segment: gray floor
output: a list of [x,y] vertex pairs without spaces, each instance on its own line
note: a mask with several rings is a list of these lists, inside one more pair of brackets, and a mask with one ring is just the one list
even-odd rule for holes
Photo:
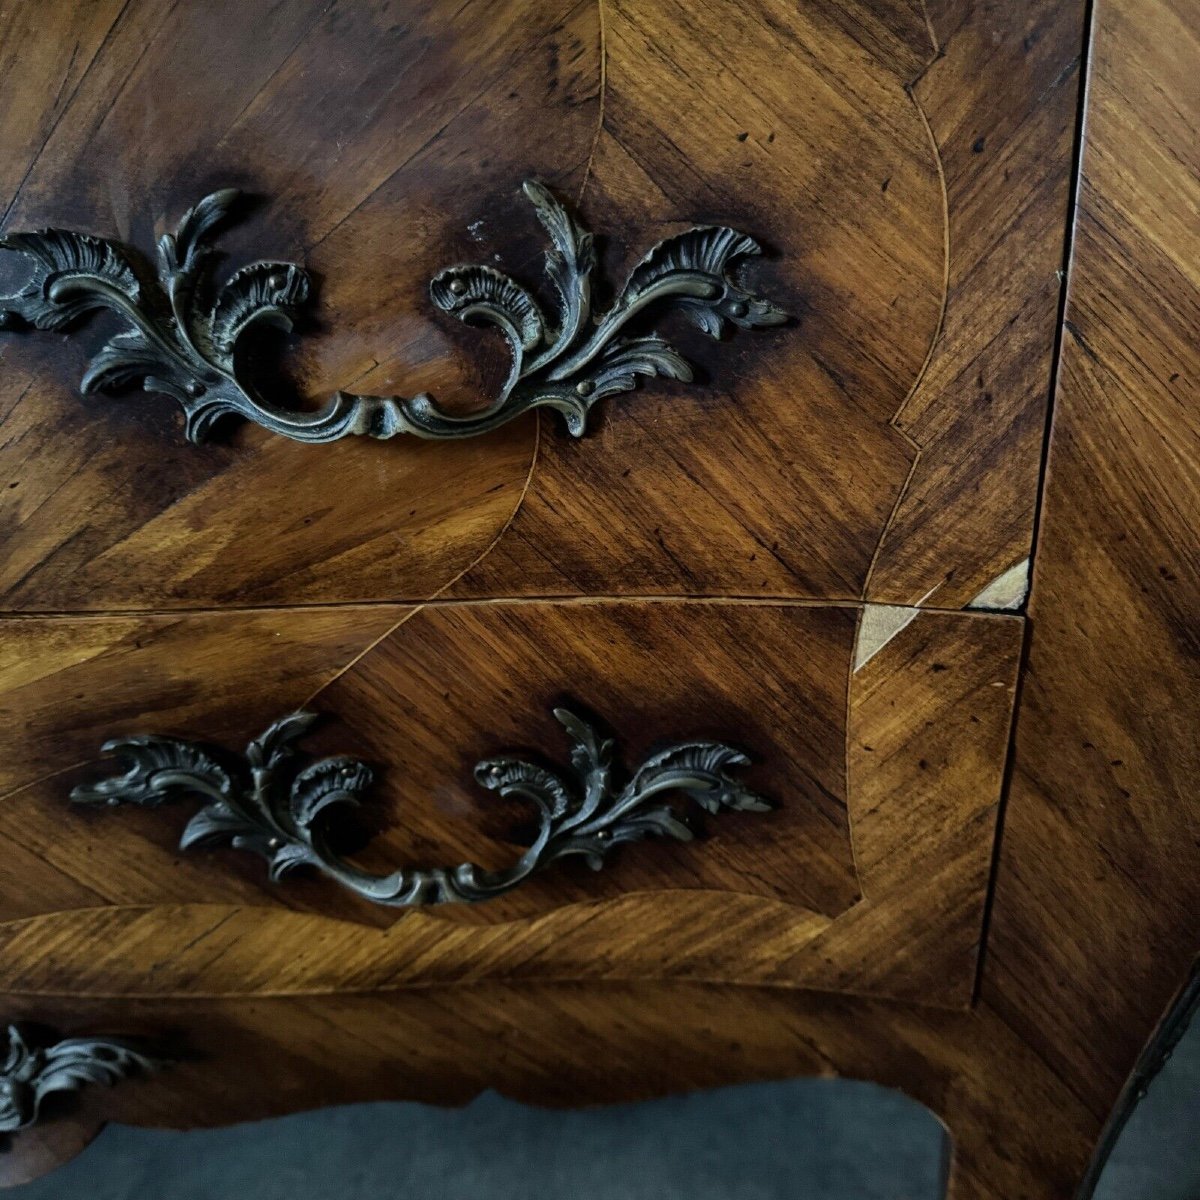
[[1192,1025],[1126,1126],[1097,1189],[1094,1200],[1200,1200],[1200,1018],[1193,1018]]
[[[36,1183],[5,1193],[13,1200],[391,1200],[435,1196],[443,1200],[793,1200],[942,1200],[946,1143],[941,1126],[930,1113],[899,1095],[869,1084],[799,1079],[583,1112],[541,1112],[486,1095],[464,1110],[438,1110],[410,1104],[361,1105],[226,1129],[182,1134],[112,1126],[74,1162]],[[1192,1028],[1130,1122],[1098,1191],[1096,1200],[1198,1200],[1200,1193],[1200,1028]]]

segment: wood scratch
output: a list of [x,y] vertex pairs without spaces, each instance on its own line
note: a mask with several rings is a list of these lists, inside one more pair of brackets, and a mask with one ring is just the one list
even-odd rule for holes
[[608,52],[605,9],[605,0],[597,0],[597,13],[599,25],[599,74],[598,111],[596,128],[585,164],[583,175],[576,199],[576,207],[580,207],[592,173],[593,163],[604,128],[607,90],[607,64]]

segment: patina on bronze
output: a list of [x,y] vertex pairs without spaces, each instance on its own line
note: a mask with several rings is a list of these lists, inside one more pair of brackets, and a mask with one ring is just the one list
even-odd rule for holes
[[365,873],[338,856],[329,845],[329,818],[339,806],[358,804],[374,777],[365,763],[347,756],[310,760],[299,753],[296,744],[317,718],[313,713],[297,712],[276,721],[239,756],[211,746],[169,737],[145,735],[112,740],[103,746],[125,765],[125,773],[74,789],[71,800],[96,807],[132,803],[151,808],[177,798],[199,799],[204,805],[186,825],[179,844],[182,850],[201,844],[226,843],[262,856],[274,881],[301,865],[313,867],[365,899],[388,906],[422,906],[453,902],[477,902],[501,895],[559,859],[577,855],[598,870],[614,846],[654,835],[688,841],[694,832],[664,797],[676,794],[714,815],[722,810],[767,811],[771,805],[729,774],[729,769],[749,764],[742,752],[721,743],[698,741],[677,743],[648,758],[621,787],[614,782],[613,745],[586,722],[563,708],[554,710],[571,743],[571,772],[561,773],[508,755],[483,760],[475,766],[475,780],[486,789],[531,802],[538,811],[539,831],[533,843],[510,868],[491,872],[469,863],[453,867],[406,867],[382,877]]
[[509,342],[513,362],[501,393],[478,414],[450,416],[425,392],[409,398],[364,396],[339,391],[316,412],[281,406],[260,396],[239,368],[243,339],[265,324],[291,328],[294,315],[310,299],[310,280],[300,266],[284,262],[257,262],[243,267],[218,286],[212,276],[211,230],[228,216],[239,192],[231,188],[211,193],[185,214],[175,230],[158,239],[156,273],[134,251],[99,237],[58,229],[5,235],[0,248],[26,257],[33,271],[16,293],[0,296],[0,329],[64,330],[93,310],[110,309],[129,327],[108,340],[93,359],[80,384],[84,394],[140,386],[176,399],[184,413],[187,439],[203,443],[221,418],[239,416],[296,441],[321,444],[354,434],[386,439],[402,433],[430,439],[455,439],[487,433],[530,409],[557,409],[572,436],[582,436],[596,401],[634,388],[639,375],[691,381],[692,371],[681,355],[657,334],[627,334],[628,322],[648,311],[680,310],[715,338],[728,323],[747,329],[781,324],[787,317],[773,304],[742,289],[727,273],[737,260],[760,253],[754,239],[724,226],[698,227],[658,243],[636,266],[608,313],[592,318],[590,277],[597,263],[593,239],[544,185],[531,180],[522,187],[549,237],[545,271],[557,302],[557,316],[549,318],[529,291],[491,265],[452,266],[438,273],[429,286],[436,307],[465,321],[495,325]]
[[63,1038],[40,1036],[31,1029],[9,1024],[6,1034],[7,1045],[0,1063],[0,1134],[9,1134],[35,1125],[42,1116],[42,1102],[50,1093],[72,1092],[92,1084],[112,1085],[131,1076],[150,1073],[168,1065],[162,1057],[153,1057],[139,1044],[122,1039],[99,1037]]

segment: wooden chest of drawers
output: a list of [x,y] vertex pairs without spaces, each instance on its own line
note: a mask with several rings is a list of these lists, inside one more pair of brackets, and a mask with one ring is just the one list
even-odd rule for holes
[[[1114,3],[1099,4],[1079,211],[1073,213],[1086,37],[1084,3],[861,0],[845,3],[387,3],[61,3],[4,9],[0,258],[1,757],[0,1018],[43,1024],[11,1043],[67,1047],[103,1083],[167,1060],[170,1069],[64,1101],[30,1066],[10,1117],[9,1179],[44,1169],[85,1142],[103,1117],[188,1126],[378,1096],[456,1101],[490,1085],[537,1102],[580,1103],[811,1071],[870,1077],[907,1090],[944,1116],[956,1141],[953,1196],[1066,1196],[1156,1014],[1195,947],[1178,915],[1197,897],[1189,775],[1196,562],[1183,550],[1197,510],[1190,362],[1165,370],[1184,335],[1154,315],[1195,304],[1174,275],[1118,298],[1109,258],[1157,269],[1152,243],[1185,257],[1197,180],[1119,126],[1117,94],[1166,147],[1198,108],[1138,90],[1161,64]],[[1169,37],[1177,17],[1162,0],[1136,2]],[[1054,379],[1059,391],[1044,513],[1044,461]],[[1122,397],[1170,446],[1130,429]],[[1138,143],[1145,193],[1118,160]],[[1142,377],[1118,351],[1141,337]]]

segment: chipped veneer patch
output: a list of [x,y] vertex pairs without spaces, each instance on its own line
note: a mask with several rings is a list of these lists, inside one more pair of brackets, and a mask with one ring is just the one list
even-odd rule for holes
[[853,669],[856,673],[889,642],[908,626],[922,611],[916,607],[875,604],[864,604],[857,634]]
[[996,577],[971,601],[965,607],[969,609],[982,609],[996,611],[1018,611],[1023,607],[1029,590],[1029,575],[1030,559],[1026,557]]

